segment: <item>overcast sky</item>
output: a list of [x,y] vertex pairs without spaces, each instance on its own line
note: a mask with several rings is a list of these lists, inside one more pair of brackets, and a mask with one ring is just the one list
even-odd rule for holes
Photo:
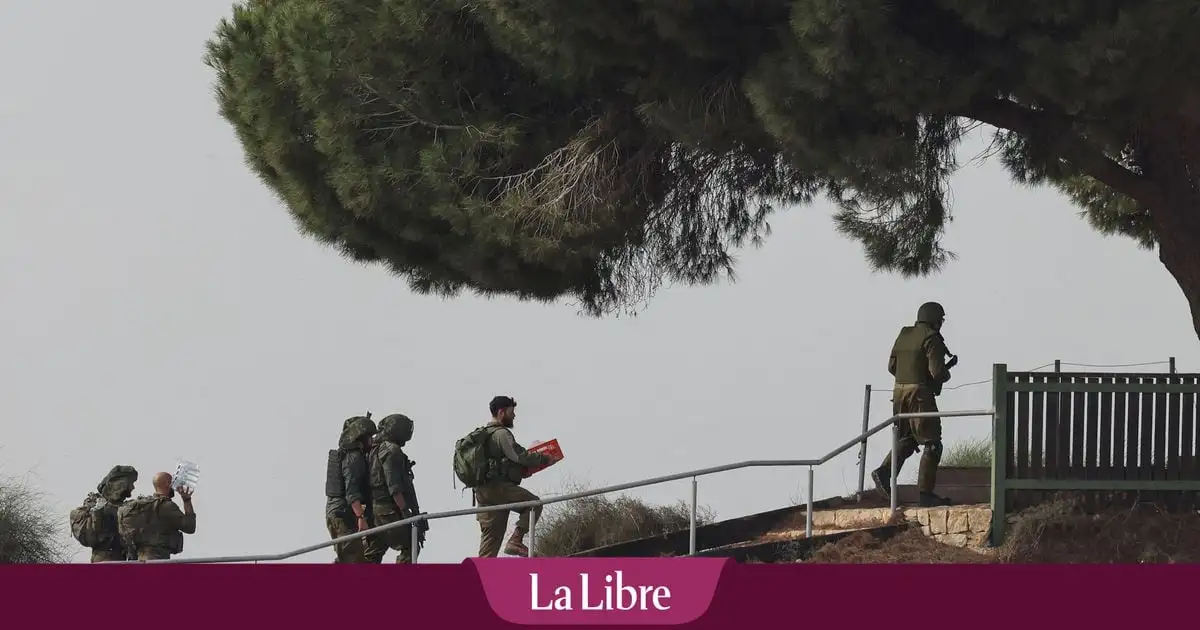
[[[143,474],[137,491],[148,493],[150,475],[188,457],[203,470],[195,500],[200,525],[186,541],[186,556],[279,552],[324,540],[324,459],[346,417],[363,412],[410,414],[417,426],[411,446],[422,506],[430,512],[470,507],[470,497],[453,488],[450,458],[453,440],[487,419],[486,402],[501,392],[519,400],[516,436],[524,443],[558,437],[567,459],[527,483],[536,493],[555,493],[569,480],[603,485],[751,458],[815,458],[859,432],[864,383],[887,387],[886,357],[897,328],[911,322],[920,303],[937,299],[947,307],[946,338],[961,360],[952,384],[988,379],[996,361],[1018,370],[1051,362],[1128,363],[1178,358],[1181,371],[1200,366],[1185,299],[1154,254],[1094,233],[1057,192],[1019,188],[994,164],[965,167],[953,182],[957,216],[946,241],[961,257],[938,277],[912,281],[870,273],[858,245],[835,234],[825,203],[778,214],[765,248],[741,252],[738,283],[664,290],[637,319],[584,319],[571,306],[417,296],[379,267],[356,266],[296,232],[286,211],[248,170],[230,127],[219,117],[202,51],[218,20],[230,12],[229,0],[87,2],[83,1],[0,2],[0,256],[0,343],[3,347],[0,452],[3,474],[25,474],[49,495],[63,520],[114,463],[134,465]],[[701,479],[700,499],[724,518],[779,507],[802,498],[804,471],[758,469]],[[479,531],[473,518],[434,522],[423,561],[456,562],[476,552]],[[848,493],[857,483],[854,451],[817,470],[817,498]],[[945,393],[943,409],[990,407],[990,389],[984,384]],[[989,434],[985,420],[947,420],[947,442]],[[688,497],[687,481],[635,493],[656,503]],[[885,420],[890,410],[887,393],[874,396],[873,421]],[[874,467],[887,446],[881,435],[868,460]],[[327,549],[294,561],[330,562]]]

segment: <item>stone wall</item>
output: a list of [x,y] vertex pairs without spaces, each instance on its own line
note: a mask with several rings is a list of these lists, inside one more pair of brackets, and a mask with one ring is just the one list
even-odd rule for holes
[[902,508],[905,519],[920,525],[924,534],[946,544],[958,547],[983,547],[986,543],[992,517],[992,511],[988,505],[968,505],[931,508]]
[[[924,534],[942,543],[962,548],[981,548],[985,546],[991,523],[992,513],[988,504],[967,505],[931,508],[909,507],[900,508],[903,518],[909,522],[919,524]],[[814,512],[813,519],[814,535],[877,527],[896,522],[891,517],[890,508],[846,508]]]

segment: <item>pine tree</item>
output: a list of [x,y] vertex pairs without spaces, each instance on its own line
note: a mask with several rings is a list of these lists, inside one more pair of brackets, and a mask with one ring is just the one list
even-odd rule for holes
[[1200,9],[1185,0],[1006,0],[790,0],[610,0],[582,3],[553,0],[250,0],[219,26],[206,59],[217,71],[221,113],[236,129],[252,168],[280,197],[306,233],[337,246],[352,259],[384,263],[419,291],[452,294],[464,289],[544,300],[572,295],[597,316],[647,297],[663,280],[702,284],[734,272],[730,252],[765,236],[772,211],[824,196],[836,201],[838,230],[862,243],[873,268],[909,275],[933,274],[954,257],[940,243],[951,214],[946,189],[963,135],[981,123],[996,127],[993,150],[1018,183],[1054,186],[1070,198],[1097,231],[1127,236],[1143,248],[1154,248],[1187,297],[1200,336],[1200,202],[1196,171],[1200,154]]

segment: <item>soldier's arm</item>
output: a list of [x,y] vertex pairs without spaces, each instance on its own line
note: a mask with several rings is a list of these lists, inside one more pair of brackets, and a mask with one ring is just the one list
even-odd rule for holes
[[944,343],[939,336],[930,336],[925,343],[925,352],[928,363],[928,371],[935,383],[944,383],[950,380],[950,371],[945,362],[945,357],[947,353],[947,349]]
[[896,373],[897,361],[895,354],[894,353],[889,356],[888,363],[888,369],[889,373],[894,377]]
[[353,450],[348,452],[342,461],[341,472],[346,493],[345,498],[350,505],[356,518],[364,517],[364,503],[367,499],[362,495],[361,488],[366,485],[364,481],[368,475],[366,458],[362,451]]
[[190,501],[185,502],[185,511],[181,511],[179,507],[172,501],[166,501],[161,504],[159,508],[159,517],[169,529],[177,530],[187,534],[191,534],[195,533],[196,527],[196,517]]
[[501,430],[496,432],[495,437],[501,450],[505,457],[523,467],[531,467],[549,463],[549,457],[540,453],[531,453],[518,444],[510,431],[506,430]]
[[382,465],[384,474],[384,480],[389,493],[393,498],[398,509],[402,511],[407,507],[404,494],[409,482],[406,474],[404,457],[398,455],[397,451],[389,451],[382,454],[380,465]]

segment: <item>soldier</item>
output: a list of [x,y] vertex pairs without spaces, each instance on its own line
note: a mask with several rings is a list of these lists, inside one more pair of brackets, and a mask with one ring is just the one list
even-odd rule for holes
[[[403,414],[392,414],[382,419],[378,426],[379,430],[368,458],[371,505],[375,528],[419,514],[412,472],[413,463],[401,449],[414,435],[414,422]],[[388,530],[368,537],[365,554],[367,562],[381,563],[388,547],[397,552],[395,563],[399,564],[412,563],[413,557],[411,524]],[[421,544],[428,525],[424,521],[417,525]]]
[[[507,396],[495,396],[489,404],[492,420],[485,428],[488,433],[485,445],[488,461],[484,483],[473,489],[475,502],[480,506],[498,505],[538,500],[539,496],[520,486],[528,468],[551,463],[550,458],[542,454],[528,452],[516,442],[511,430],[514,425],[516,401]],[[481,530],[479,557],[498,557],[509,517],[508,511],[490,511],[477,514]],[[504,553],[524,557],[529,553],[523,539],[528,531],[531,510],[536,520],[541,514],[541,507],[517,509],[518,519],[512,535],[504,546]]]
[[[368,529],[372,526],[372,517],[369,510],[370,490],[367,454],[370,450],[372,437],[378,430],[368,411],[367,416],[358,416],[347,419],[344,423],[338,447],[329,451],[327,463],[326,492],[326,524],[332,540]],[[366,542],[362,537],[349,541],[335,544],[335,563],[362,563],[367,561],[365,556]]]
[[131,549],[127,549],[119,534],[117,519],[118,508],[132,495],[139,474],[133,466],[118,465],[113,467],[97,486],[95,493],[89,493],[83,504],[70,513],[71,533],[80,544],[91,549],[91,563],[119,561],[136,559]]
[[[920,305],[915,325],[902,328],[894,343],[888,363],[888,370],[895,378],[893,398],[893,414],[937,411],[936,396],[940,395],[943,384],[951,378],[950,370],[957,364],[958,358],[950,353],[940,332],[945,319],[944,307],[934,301]],[[941,418],[912,418],[899,420],[895,426],[898,454],[897,473],[908,458],[923,447],[918,478],[919,501],[921,506],[949,505],[950,501],[933,493],[942,451]],[[882,463],[871,475],[876,487],[885,497],[890,498],[891,468],[891,449]]]
[[118,527],[128,546],[135,551],[137,560],[163,560],[183,551],[183,534],[194,534],[196,530],[196,515],[193,508],[191,489],[181,486],[179,493],[184,507],[182,511],[173,501],[175,490],[172,486],[172,474],[160,471],[154,475],[152,482],[155,493],[151,496],[142,496],[127,502],[118,510]]

